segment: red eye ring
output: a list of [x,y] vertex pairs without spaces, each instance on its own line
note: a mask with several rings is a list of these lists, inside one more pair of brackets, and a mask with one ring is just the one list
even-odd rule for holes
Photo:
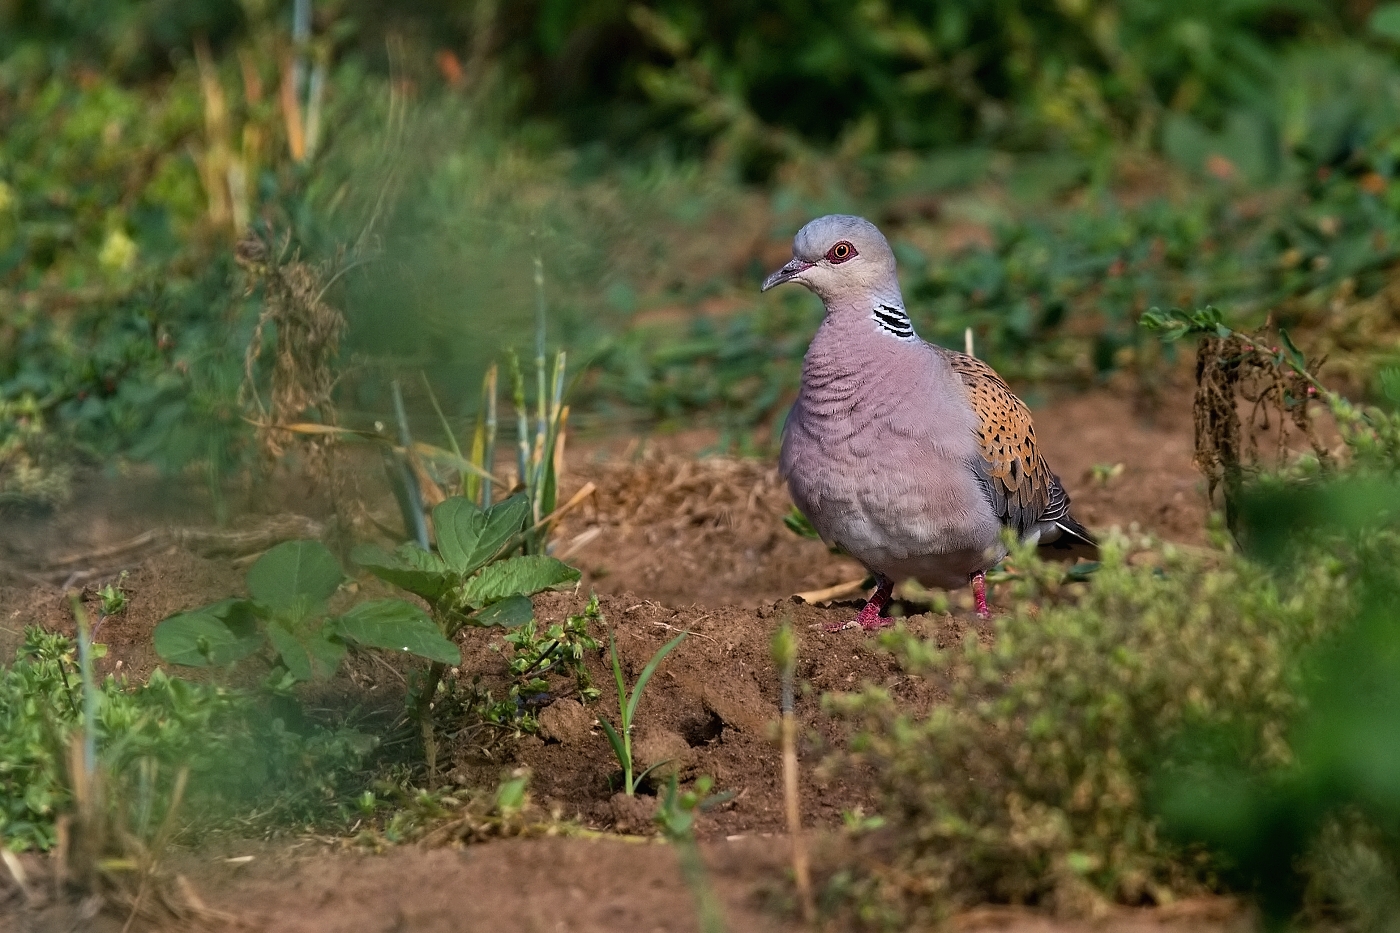
[[825,255],[826,259],[834,264],[838,264],[846,261],[858,255],[858,253],[854,246],[848,241],[840,241],[831,247]]

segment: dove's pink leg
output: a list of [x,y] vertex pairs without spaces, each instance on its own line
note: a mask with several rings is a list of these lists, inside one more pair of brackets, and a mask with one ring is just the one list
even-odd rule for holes
[[990,619],[991,614],[986,597],[986,586],[985,573],[979,572],[970,577],[975,601],[977,617],[984,620]]
[[881,617],[881,613],[891,600],[893,585],[892,581],[882,576],[877,576],[877,588],[855,619],[844,623],[831,623],[826,626],[827,631],[840,631],[857,625],[865,631],[869,631],[893,625],[892,620]]

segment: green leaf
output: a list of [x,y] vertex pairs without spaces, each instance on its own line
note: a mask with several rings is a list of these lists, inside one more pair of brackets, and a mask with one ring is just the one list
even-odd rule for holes
[[1296,345],[1286,330],[1280,328],[1278,332],[1288,358],[1295,370],[1301,373],[1306,372],[1306,359],[1303,353]]
[[640,675],[627,702],[627,708],[624,721],[630,724],[633,720],[635,710],[645,687],[663,659],[685,639],[687,633],[681,633],[665,645],[653,656]]
[[599,716],[598,721],[602,727],[609,742],[612,747],[619,764],[625,770],[630,770],[625,747],[619,735],[605,718]]
[[489,565],[465,583],[464,594],[469,605],[479,607],[516,595],[530,595],[548,589],[577,581],[581,576],[580,571],[554,558],[541,555],[515,557]]
[[1400,3],[1385,3],[1376,7],[1371,14],[1368,23],[1369,30],[1374,35],[1394,41],[1400,41]]
[[334,593],[345,577],[335,558],[325,546],[316,541],[288,541],[266,552],[249,570],[247,580],[250,593],[257,602],[277,610],[288,609],[299,602],[309,606],[322,603]]
[[454,576],[446,563],[439,557],[411,543],[402,544],[392,556],[377,546],[368,544],[357,546],[352,552],[352,559],[356,564],[389,583],[420,596],[432,604],[438,602],[454,583]]
[[346,645],[338,638],[331,623],[327,623],[317,630],[300,636],[290,630],[283,619],[275,618],[267,625],[267,634],[287,670],[298,680],[328,679],[337,669],[347,650]]
[[255,652],[263,643],[263,635],[258,631],[251,602],[231,599],[192,611],[174,615],[161,622],[153,632],[154,647],[162,659],[170,663],[196,667],[231,664]]
[[444,636],[429,616],[417,607],[398,599],[383,599],[360,603],[332,623],[337,634],[364,646],[408,653],[446,664],[457,665],[462,661],[459,648]]
[[529,503],[524,494],[518,494],[494,505],[484,512],[464,497],[453,497],[439,504],[433,511],[433,520],[438,549],[444,560],[459,574],[468,575],[494,558],[513,537],[522,531],[529,514]]
[[469,623],[479,627],[499,627],[510,629],[516,628],[530,621],[533,617],[533,604],[527,596],[517,594],[491,604],[474,615]]

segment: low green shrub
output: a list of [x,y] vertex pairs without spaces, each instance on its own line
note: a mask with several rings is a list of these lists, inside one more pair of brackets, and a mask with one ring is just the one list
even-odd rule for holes
[[1231,552],[1205,556],[1163,545],[1158,567],[1129,560],[1129,541],[1115,536],[1104,544],[1102,565],[1089,587],[1062,583],[1062,573],[1022,549],[1012,558],[1022,571],[990,645],[970,636],[962,647],[943,650],[901,631],[885,641],[911,675],[936,680],[948,697],[928,713],[910,712],[882,687],[835,699],[835,706],[859,725],[852,753],[875,768],[894,854],[858,882],[868,910],[916,917],[982,901],[1048,904],[1072,910],[1102,896],[1132,903],[1160,901],[1210,879],[1210,861],[1162,837],[1150,805],[1153,778],[1178,751],[1177,739],[1188,729],[1206,727],[1228,738],[1238,759],[1253,766],[1281,765],[1291,758],[1284,734],[1300,706],[1298,654],[1343,619],[1351,606],[1339,563],[1318,562],[1299,569],[1287,583]]
[[[263,824],[332,818],[343,787],[375,740],[349,729],[327,729],[298,720],[294,727],[265,696],[170,677],[158,668],[143,685],[110,676],[97,686],[96,734],[99,764],[113,792],[108,797],[123,806],[164,806],[164,788],[137,787],[159,774],[172,775],[182,766],[191,769],[185,807],[200,812],[203,827],[236,817],[245,823],[253,812]],[[12,665],[0,669],[0,844],[15,850],[50,848],[56,842],[55,820],[74,803],[67,767],[69,746],[82,727],[82,700],[75,645],[70,638],[30,627]],[[149,811],[142,822],[152,823]]]

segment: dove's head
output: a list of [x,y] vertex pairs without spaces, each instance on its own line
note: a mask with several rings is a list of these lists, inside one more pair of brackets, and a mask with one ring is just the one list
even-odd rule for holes
[[887,241],[875,225],[860,217],[849,215],[827,215],[810,221],[794,236],[793,259],[763,281],[762,291],[790,281],[799,283],[821,297],[828,307],[848,303],[842,299],[857,299],[867,296],[879,298],[899,297],[894,255]]

